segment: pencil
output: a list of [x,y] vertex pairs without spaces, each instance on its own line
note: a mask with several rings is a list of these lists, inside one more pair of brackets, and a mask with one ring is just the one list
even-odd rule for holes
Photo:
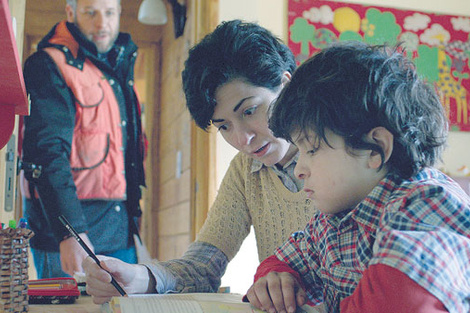
[[[58,217],[60,221],[71,234],[78,242],[91,258],[102,268],[99,260],[96,256],[85,243],[80,237],[79,235],[71,225],[65,217],[64,215],[61,215]],[[123,289],[117,282],[111,274],[112,279],[111,283],[121,295],[121,296],[125,296],[127,295],[125,291]]]

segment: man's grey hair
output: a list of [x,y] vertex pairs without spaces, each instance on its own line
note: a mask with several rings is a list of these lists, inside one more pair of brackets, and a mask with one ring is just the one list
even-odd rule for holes
[[75,12],[76,8],[77,0],[66,0],[67,5],[70,5],[73,9]]
[[[72,7],[74,11],[76,10],[77,2],[77,0],[66,0],[66,3]],[[118,0],[118,4],[120,4],[121,0]]]

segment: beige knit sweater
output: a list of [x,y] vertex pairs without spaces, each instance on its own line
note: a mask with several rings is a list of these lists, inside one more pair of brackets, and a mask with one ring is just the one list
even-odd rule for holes
[[257,243],[259,261],[261,261],[273,254],[274,250],[284,242],[293,232],[304,229],[315,210],[303,191],[293,193],[287,189],[271,168],[263,167],[259,172],[251,173],[252,159],[242,153],[238,153],[232,161],[228,170],[222,182],[215,201],[201,230],[198,235],[197,240],[209,243],[223,251],[230,260],[236,255],[243,241],[250,231],[250,226],[253,224]]

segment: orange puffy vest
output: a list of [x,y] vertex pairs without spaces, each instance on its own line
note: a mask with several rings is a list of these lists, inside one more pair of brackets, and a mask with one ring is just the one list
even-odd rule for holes
[[126,199],[126,183],[124,167],[124,153],[121,127],[125,127],[121,121],[119,107],[111,85],[115,83],[112,79],[108,81],[100,70],[93,65],[87,58],[84,63],[82,69],[68,65],[64,53],[56,48],[46,48],[45,51],[52,57],[59,69],[66,83],[71,90],[75,99],[76,113],[70,160],[73,178],[77,189],[77,195],[79,199]]

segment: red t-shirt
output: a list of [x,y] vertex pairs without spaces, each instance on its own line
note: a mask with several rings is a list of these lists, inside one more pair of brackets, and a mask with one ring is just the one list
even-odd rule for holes
[[[399,270],[386,265],[378,264],[370,266],[365,272],[353,294],[342,301],[340,305],[340,313],[396,313],[400,312],[425,313],[437,313],[448,312],[442,303],[434,296]],[[292,269],[285,263],[279,260],[273,255],[262,262],[258,268],[255,277],[255,281],[271,272],[289,272],[302,284],[299,274]]]

